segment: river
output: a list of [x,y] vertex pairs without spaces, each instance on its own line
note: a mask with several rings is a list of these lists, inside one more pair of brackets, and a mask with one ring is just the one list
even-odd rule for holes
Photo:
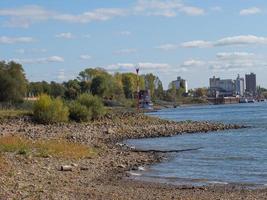
[[151,166],[147,169],[143,171],[138,171],[133,178],[141,180],[178,184],[202,185],[213,184],[227,184],[231,183],[236,184],[259,186],[267,186],[267,103],[261,102],[261,103],[221,105],[198,106],[190,107],[181,107],[173,109],[165,109],[155,113],[150,113],[149,115],[155,116],[165,119],[180,121],[186,120],[219,122],[241,124],[250,126],[250,128],[243,129],[222,131],[214,133],[189,134],[179,135],[171,137],[144,139],[129,140],[127,143],[135,146],[139,149],[156,149],[161,150],[188,149],[202,147],[198,150],[178,153],[172,153],[167,160]]

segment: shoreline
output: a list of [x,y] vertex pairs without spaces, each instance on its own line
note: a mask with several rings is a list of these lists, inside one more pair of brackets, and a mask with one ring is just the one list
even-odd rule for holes
[[[22,156],[5,153],[7,160],[14,168],[14,173],[19,175],[10,177],[4,173],[0,178],[0,197],[20,198],[27,196],[32,198],[41,197],[40,199],[58,199],[62,198],[69,199],[151,199],[155,197],[159,199],[171,199],[172,196],[182,199],[201,199],[194,195],[200,192],[204,199],[211,199],[217,195],[223,195],[225,190],[231,191],[235,196],[241,197],[240,193],[244,188],[239,189],[226,186],[221,189],[218,187],[180,187],[167,184],[143,182],[127,179],[127,172],[140,166],[149,165],[159,162],[166,158],[166,154],[158,153],[144,153],[131,151],[115,144],[127,139],[169,136],[187,133],[187,134],[194,133],[200,134],[206,132],[230,129],[245,128],[244,126],[232,125],[226,125],[219,123],[197,122],[177,122],[160,119],[140,114],[128,113],[122,113],[120,114],[107,116],[107,118],[87,124],[79,124],[75,123],[51,125],[41,125],[32,123],[29,119],[15,119],[5,120],[0,122],[0,135],[4,135],[9,134],[18,135],[36,140],[41,138],[45,139],[64,138],[71,142],[83,143],[101,149],[101,152],[97,158],[75,160],[67,159],[59,159],[51,157],[45,158],[27,158]],[[74,168],[72,172],[60,172],[57,167],[62,164],[70,164],[75,163]],[[79,170],[80,165],[88,170]],[[262,193],[257,188],[256,193]],[[12,191],[18,191],[15,195]],[[43,192],[36,192],[41,189]],[[252,190],[245,190],[246,193]]]

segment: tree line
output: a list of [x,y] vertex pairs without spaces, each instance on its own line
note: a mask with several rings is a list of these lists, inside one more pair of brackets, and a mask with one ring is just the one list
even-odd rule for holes
[[162,83],[158,77],[152,74],[148,74],[137,77],[137,75],[133,73],[116,73],[113,75],[109,73],[105,70],[100,68],[87,68],[79,73],[78,78],[61,83],[51,82],[49,83],[44,81],[40,82],[30,82],[28,85],[28,96],[37,96],[43,93],[45,93],[53,97],[62,97],[68,99],[75,99],[81,94],[86,93],[90,93],[98,96],[104,99],[116,100],[127,99],[133,99],[137,90],[137,80],[141,90],[149,89],[151,94],[152,99],[162,98],[164,92],[163,89]]
[[106,70],[99,68],[88,68],[80,72],[76,79],[65,81],[67,82],[59,83],[53,81],[49,83],[45,81],[35,82],[29,82],[27,79],[22,65],[14,62],[8,62],[0,61],[0,102],[15,102],[22,101],[24,97],[35,97],[43,94],[47,94],[53,98],[59,97],[71,100],[76,99],[80,94],[89,93],[103,98],[115,100],[126,99],[133,99],[137,88],[137,80],[139,83],[140,90],[149,89],[152,97],[154,99],[162,98],[164,93],[161,80],[156,76],[151,73],[139,76],[139,77],[134,73],[121,73],[109,74]]
[[[74,100],[82,94],[87,93],[98,96],[103,99],[108,99],[116,101],[120,101],[124,99],[134,99],[137,91],[137,80],[140,90],[149,90],[151,95],[151,100],[164,100],[173,102],[181,98],[185,95],[185,89],[182,84],[178,90],[175,86],[170,83],[169,89],[165,90],[164,91],[162,81],[155,75],[151,73],[138,76],[134,73],[118,73],[110,74],[105,69],[99,68],[88,68],[82,71],[78,74],[77,78],[63,82],[63,83],[41,81],[37,82],[29,82],[26,78],[24,70],[21,64],[12,61],[10,62],[0,61],[0,102],[20,102],[26,97],[36,97],[42,94],[46,94],[54,98],[60,97],[60,98],[68,100]],[[207,92],[207,88],[197,88],[199,89],[189,91],[189,95],[196,97],[206,96]]]

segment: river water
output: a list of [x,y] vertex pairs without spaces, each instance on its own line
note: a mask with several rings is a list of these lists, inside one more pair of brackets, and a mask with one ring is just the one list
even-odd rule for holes
[[164,119],[169,119],[179,121],[187,120],[221,122],[241,124],[250,126],[250,128],[243,129],[222,131],[214,133],[188,134],[162,138],[129,140],[127,143],[135,146],[139,149],[156,149],[161,150],[188,149],[202,147],[202,149],[179,153],[172,153],[169,158],[161,163],[153,165],[143,171],[135,172],[133,178],[144,180],[170,183],[177,184],[203,185],[212,184],[228,184],[230,183],[256,186],[267,186],[267,103],[261,101],[261,103],[201,106],[167,109],[154,113],[150,113],[149,115],[157,116]]

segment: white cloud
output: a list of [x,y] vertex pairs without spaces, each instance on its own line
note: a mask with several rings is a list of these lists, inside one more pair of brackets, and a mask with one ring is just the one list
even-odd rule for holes
[[64,62],[64,58],[63,58],[59,56],[52,56],[50,57],[49,57],[46,59],[48,63],[49,62]]
[[131,34],[131,32],[129,31],[122,31],[118,32],[119,35],[124,36],[130,36]]
[[56,11],[49,10],[37,5],[33,5],[27,6],[17,8],[7,9],[0,9],[0,16],[8,17],[8,19],[5,23],[6,26],[13,27],[20,27],[27,28],[32,24],[38,22],[50,20],[54,20],[67,22],[74,23],[89,23],[93,21],[105,21],[119,16],[123,16],[127,14],[127,10],[123,9],[115,8],[101,8],[85,12],[77,15],[65,13],[61,13]]
[[80,55],[80,59],[85,60],[90,60],[92,57],[89,55],[87,55],[83,54],[85,55]]
[[154,48],[159,49],[165,51],[169,51],[177,49],[179,46],[180,45],[174,44],[164,44],[160,45]]
[[228,37],[222,38],[216,41],[208,41],[198,40],[186,42],[182,43],[181,46],[187,48],[203,48],[208,47],[225,46],[244,45],[254,45],[259,44],[266,45],[267,43],[267,37],[260,37],[252,35],[240,35],[238,36]]
[[109,71],[113,72],[118,71],[130,71],[134,72],[136,66],[139,66],[141,71],[145,71],[145,72],[153,70],[162,71],[167,71],[172,69],[172,66],[166,63],[160,63],[144,62],[140,62],[136,64],[132,63],[122,63],[112,64],[105,67],[102,67]]
[[139,14],[141,13],[147,15],[153,16],[154,15],[156,16],[173,17],[177,16],[179,13],[183,13],[187,15],[196,16],[205,14],[205,13],[204,9],[196,7],[185,5],[179,0],[167,0],[169,1],[163,0],[138,0],[138,1],[134,9],[135,13]]
[[31,37],[14,37],[0,36],[0,44],[7,44],[22,43],[27,43],[34,42],[34,39]]
[[191,67],[202,66],[206,63],[205,62],[201,60],[191,59],[192,60],[187,60],[182,63],[182,66],[185,67]]
[[221,12],[223,9],[219,6],[216,6],[209,8],[213,11],[217,12]]
[[[215,58],[211,60],[201,60],[193,59],[185,61],[179,66],[187,69],[190,68],[198,70],[202,70],[206,68],[207,70],[218,71],[245,71],[258,69],[265,68],[267,67],[267,59],[263,56],[253,54],[255,53],[243,52],[220,52],[222,53],[217,53]],[[197,67],[198,68],[193,68],[193,67]]]
[[119,63],[115,64],[112,64],[105,67],[102,67],[109,71],[114,72],[129,71],[134,71],[135,64],[129,63]]
[[251,15],[258,14],[262,12],[260,8],[256,7],[250,7],[252,8],[242,9],[239,14],[244,16],[245,15]]
[[63,32],[65,33],[60,33],[55,36],[58,38],[70,39],[74,38],[74,35],[72,33],[68,32]]
[[181,46],[187,48],[205,48],[210,47],[212,46],[211,42],[207,41],[199,40],[194,40],[196,41],[191,41],[182,43]]
[[0,9],[0,16],[2,16],[9,17],[8,21],[5,22],[5,25],[11,27],[21,27],[26,28],[30,26],[30,24],[41,21],[47,20],[56,14],[55,12],[47,10],[39,6],[35,5],[29,5],[31,6],[26,6],[18,8],[8,9]]
[[90,34],[86,34],[82,37],[89,39],[91,38],[91,35]]
[[203,15],[205,13],[203,9],[195,7],[189,6],[184,6],[179,10],[182,12],[188,15],[192,16],[196,16]]
[[221,46],[238,45],[257,44],[267,44],[267,38],[265,37],[260,37],[252,35],[239,35],[241,36],[236,36],[223,38],[219,40],[214,43],[215,46]]
[[19,54],[34,53],[43,53],[47,52],[47,49],[43,49],[45,48],[41,49],[34,48],[32,49],[16,49],[15,52]]
[[116,51],[115,50],[114,54],[122,55],[123,54],[130,54],[138,52],[137,51],[137,49],[121,49]]
[[19,63],[26,64],[40,64],[52,62],[64,62],[64,58],[63,58],[59,56],[53,56],[49,57],[43,58],[25,59],[17,59],[15,58],[10,60],[12,60]]
[[20,54],[24,54],[25,53],[25,49],[17,49],[16,52]]
[[142,62],[137,65],[139,65],[141,69],[158,69],[156,70],[162,69],[166,69],[172,67],[168,64],[164,63],[154,63],[146,62]]
[[216,56],[218,59],[223,60],[231,60],[250,59],[254,57],[255,55],[254,53],[242,52],[220,52],[222,53],[217,53]]
[[127,15],[127,11],[123,9],[115,8],[100,8],[92,11],[85,12],[81,14],[77,15],[67,14],[58,14],[53,17],[53,19],[54,19],[67,22],[78,23],[88,23],[94,21],[104,21],[109,20],[115,17]]
[[58,72],[57,78],[59,81],[63,81],[66,80],[67,76],[66,78],[65,70],[64,69],[60,69]]
[[40,6],[36,5],[29,5],[21,7],[5,9],[0,9],[0,17],[2,16],[6,18],[4,25],[10,27],[15,27],[28,28],[32,24],[45,21],[52,20],[67,22],[72,23],[89,23],[95,21],[106,21],[118,17],[129,15],[139,15],[158,16],[173,17],[177,16],[179,13],[191,16],[197,16],[205,14],[205,10],[201,8],[184,4],[179,0],[138,0],[136,4],[132,7],[127,8],[100,8],[76,14],[68,13],[63,13],[58,11],[50,10]]

